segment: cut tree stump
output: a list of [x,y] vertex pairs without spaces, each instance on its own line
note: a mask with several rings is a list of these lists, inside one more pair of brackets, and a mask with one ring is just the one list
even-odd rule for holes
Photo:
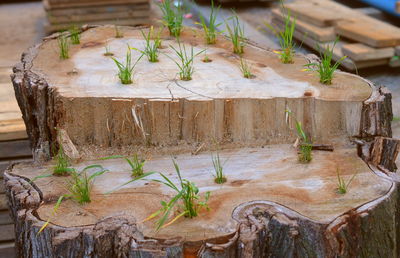
[[[399,196],[395,162],[399,151],[400,141],[391,137],[391,94],[383,87],[375,87],[372,83],[354,75],[336,70],[332,85],[321,85],[315,73],[302,71],[304,65],[314,60],[312,56],[297,55],[293,64],[282,64],[274,52],[247,43],[243,57],[252,66],[253,79],[242,78],[239,67],[240,58],[232,52],[230,41],[220,36],[216,45],[207,45],[207,54],[212,63],[202,63],[204,53],[195,58],[193,80],[180,81],[177,68],[172,60],[175,56],[169,45],[178,47],[176,40],[164,33],[159,63],[150,63],[144,58],[137,64],[133,85],[122,85],[118,80],[114,61],[103,55],[107,44],[117,60],[124,60],[128,45],[142,50],[144,43],[139,29],[124,28],[124,38],[115,39],[113,27],[104,26],[87,29],[81,36],[81,45],[70,47],[70,59],[62,61],[58,58],[56,34],[25,53],[20,64],[14,68],[13,82],[33,149],[35,163],[27,162],[13,165],[5,172],[6,192],[15,224],[16,248],[19,257],[399,257],[400,233],[397,228]],[[154,220],[144,221],[148,216],[160,208],[160,201],[168,201],[175,193],[168,188],[149,179],[160,179],[159,174],[116,188],[131,179],[130,168],[123,158],[99,159],[110,155],[131,155],[137,154],[146,160],[144,170],[162,172],[174,182],[179,183],[170,156],[179,164],[183,178],[193,181],[199,189],[201,198],[210,190],[209,211],[203,210],[193,219],[183,217],[156,233]],[[71,199],[65,199],[54,217],[53,210],[59,196],[68,193],[65,177],[50,176],[30,182],[35,177],[52,173],[55,162],[50,160],[53,150],[60,141],[78,171],[91,164],[98,164],[109,170],[94,181],[91,202],[82,206]],[[306,133],[314,142],[313,160],[308,164],[298,163],[297,150],[292,145],[296,139],[295,120],[301,122]],[[180,39],[188,51],[192,45],[196,54],[206,47],[200,30],[185,29]],[[211,154],[217,144],[227,181],[220,185],[214,182]],[[345,195],[337,192],[338,173],[347,182],[353,178]],[[133,61],[140,56],[140,52],[132,52]],[[39,229],[49,220],[49,225],[39,234]],[[293,117],[286,113],[291,109]]]

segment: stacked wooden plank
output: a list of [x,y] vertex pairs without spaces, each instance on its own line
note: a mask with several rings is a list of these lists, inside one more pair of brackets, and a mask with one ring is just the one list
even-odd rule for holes
[[[333,54],[334,59],[337,60],[346,55],[348,57],[344,60],[342,65],[349,70],[354,70],[362,68],[384,65],[396,66],[400,65],[396,56],[395,47],[400,45],[400,29],[396,27],[373,18],[359,11],[351,9],[338,3],[328,0],[311,0],[307,1],[295,0],[290,3],[285,4],[286,8],[291,11],[291,15],[296,18],[296,25],[295,38],[312,48],[318,51],[324,51],[328,46],[332,47],[333,43],[337,37],[340,37]],[[281,9],[275,9],[272,11],[273,17],[273,23],[282,29],[285,16],[285,11]]]
[[149,0],[68,0],[43,0],[44,6],[47,13],[48,23],[46,27],[47,31],[56,31],[70,28],[72,25],[95,24],[106,24],[129,25],[144,25],[149,23],[149,19],[150,7]]
[[11,68],[6,67],[4,68],[0,68],[0,105],[1,109],[0,114],[0,257],[15,257],[14,252],[14,226],[9,214],[3,181],[3,171],[13,162],[23,161],[31,159],[31,152],[22,116],[14,95],[14,91],[10,80]]

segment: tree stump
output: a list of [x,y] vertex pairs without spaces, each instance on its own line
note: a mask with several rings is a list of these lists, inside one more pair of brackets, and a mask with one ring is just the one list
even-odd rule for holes
[[[170,58],[177,59],[169,45],[177,47],[177,41],[164,33],[159,63],[150,63],[144,58],[136,65],[133,85],[123,85],[118,81],[115,63],[104,55],[104,47],[108,45],[117,60],[124,60],[127,46],[142,49],[145,44],[139,29],[124,28],[124,38],[114,38],[114,27],[103,26],[85,29],[81,36],[81,44],[71,46],[70,59],[59,61],[56,35],[25,52],[20,63],[14,68],[13,83],[31,142],[36,163],[23,163],[12,166],[5,173],[6,189],[15,224],[17,254],[21,257],[398,257],[400,240],[398,207],[399,201],[395,161],[400,147],[399,141],[391,137],[391,95],[387,90],[357,76],[337,71],[332,85],[321,85],[315,73],[302,71],[304,65],[313,60],[312,56],[297,55],[293,64],[282,64],[275,53],[248,42],[243,57],[251,65],[254,78],[244,79],[239,68],[240,57],[233,54],[229,40],[221,36],[215,45],[205,45],[202,32],[185,28],[180,40],[189,51],[191,45],[196,53],[206,48],[210,63],[202,62],[203,53],[195,58],[193,80],[181,81],[177,75],[178,68]],[[146,158],[145,171],[161,171],[177,183],[171,156],[178,162],[184,178],[194,182],[202,194],[210,190],[209,211],[202,211],[196,218],[182,218],[156,233],[153,222],[143,220],[160,207],[160,202],[173,196],[173,191],[153,181],[135,181],[109,194],[103,194],[131,179],[129,167],[122,158],[98,159],[110,155],[137,155]],[[53,147],[61,143],[77,171],[91,164],[99,164],[110,171],[97,178],[93,186],[92,201],[82,206],[70,199],[63,201],[56,215],[52,215],[54,206],[60,196],[68,192],[65,186],[66,178],[53,176],[31,181],[35,177],[53,172],[54,161],[50,161]],[[315,143],[333,145],[334,151],[313,151],[313,160],[308,164],[299,164],[296,149],[292,145],[296,138],[294,126],[295,119],[301,122],[306,133]],[[214,143],[218,144],[227,182],[219,184],[214,183],[211,153]],[[346,182],[355,175],[346,194],[336,193],[338,170]],[[49,218],[51,223],[41,232],[37,233]],[[141,53],[132,51],[132,60],[136,59]],[[156,179],[159,175],[154,174],[147,179]],[[289,116],[286,110],[291,110],[295,116]]]

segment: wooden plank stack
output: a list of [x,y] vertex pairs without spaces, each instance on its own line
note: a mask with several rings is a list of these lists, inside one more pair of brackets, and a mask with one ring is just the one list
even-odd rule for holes
[[[291,16],[296,18],[296,25],[295,38],[312,48],[318,51],[323,51],[328,46],[332,46],[336,38],[340,37],[333,54],[334,61],[345,55],[348,57],[343,61],[342,65],[347,69],[351,70],[382,65],[387,65],[395,67],[400,66],[395,51],[396,46],[400,46],[400,29],[387,23],[382,22],[363,13],[340,4],[329,0],[311,0],[307,1],[295,0],[284,5],[291,12]],[[280,28],[282,28],[284,23],[284,14],[281,8],[272,10],[273,18],[272,22]]]
[[20,109],[15,99],[13,87],[10,80],[11,68],[8,67],[0,68],[0,105],[1,109],[0,116],[0,257],[15,257],[14,250],[14,226],[9,214],[3,179],[3,171],[13,162],[31,160],[31,151]]
[[44,6],[47,13],[48,23],[46,27],[47,32],[67,29],[74,25],[93,24],[105,24],[128,25],[144,25],[149,23],[150,4],[148,0],[68,0],[43,0]]

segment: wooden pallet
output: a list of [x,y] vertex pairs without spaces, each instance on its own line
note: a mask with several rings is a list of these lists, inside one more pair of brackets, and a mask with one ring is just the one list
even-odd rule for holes
[[10,79],[11,67],[6,67],[4,68],[0,68],[0,105],[2,108],[2,112],[0,112],[0,257],[14,257],[14,226],[9,214],[6,196],[5,196],[3,180],[3,172],[11,163],[20,161],[31,160],[31,151],[24,124],[20,110],[14,96],[14,91]]
[[[332,46],[335,39],[340,36],[340,41],[337,45],[334,54],[334,59],[337,60],[346,55],[348,58],[342,64],[346,69],[351,70],[375,66],[384,65],[396,66],[400,65],[396,60],[395,55],[395,47],[400,45],[400,29],[369,16],[359,11],[351,9],[335,2],[328,0],[316,0],[304,1],[296,0],[284,6],[291,11],[292,16],[296,18],[296,27],[295,38],[310,47],[316,50],[324,50],[328,46]],[[272,11],[273,19],[273,23],[279,28],[283,28],[284,16],[284,10],[277,8]]]
[[78,1],[48,0],[43,0],[44,6],[47,13],[48,23],[45,25],[46,31],[50,32],[67,29],[73,25],[94,24],[106,24],[129,25],[143,25],[149,23],[150,9],[149,0],[118,0],[114,1],[106,0],[95,1],[91,0]]

